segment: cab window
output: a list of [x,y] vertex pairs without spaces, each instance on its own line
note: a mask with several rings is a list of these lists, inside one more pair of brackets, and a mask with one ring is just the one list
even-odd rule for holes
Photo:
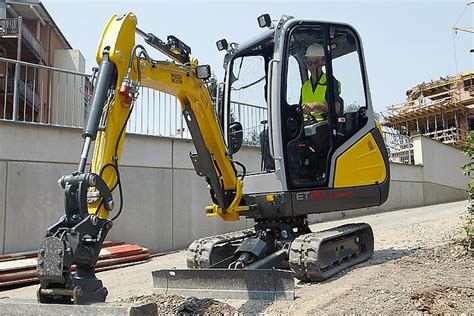
[[[254,166],[247,172],[252,173],[263,171],[273,170],[273,159],[269,156],[268,143],[268,114],[266,96],[266,71],[265,58],[260,55],[249,55],[235,58],[232,62],[232,82],[230,86],[229,120],[231,128],[229,134],[230,139],[236,136],[242,139],[242,145],[261,147],[261,162],[259,165],[255,164],[255,157],[249,157],[239,151],[232,156],[237,160],[249,166]],[[242,125],[236,130],[235,125]],[[241,133],[241,135],[234,135],[237,133]]]

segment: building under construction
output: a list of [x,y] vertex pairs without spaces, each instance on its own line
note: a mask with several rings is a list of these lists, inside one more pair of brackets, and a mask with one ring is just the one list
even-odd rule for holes
[[384,125],[388,128],[393,130],[398,134],[409,136],[421,134],[441,142],[458,147],[462,147],[462,142],[470,131],[474,130],[474,69],[451,77],[441,78],[438,80],[427,83],[423,83],[407,91],[407,99],[404,103],[395,105],[389,106],[384,114]]

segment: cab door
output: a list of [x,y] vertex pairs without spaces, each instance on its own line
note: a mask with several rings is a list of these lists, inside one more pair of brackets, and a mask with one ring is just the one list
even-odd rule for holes
[[[336,161],[339,156],[375,127],[366,79],[361,46],[358,35],[350,26],[337,24],[299,21],[295,20],[286,27],[282,51],[281,84],[281,136],[287,183],[288,189],[333,188],[334,184]],[[324,59],[315,70],[314,64],[318,59],[317,55]]]

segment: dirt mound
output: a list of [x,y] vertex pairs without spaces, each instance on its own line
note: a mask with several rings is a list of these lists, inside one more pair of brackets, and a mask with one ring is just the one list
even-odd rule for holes
[[[474,287],[436,286],[431,287],[415,289],[411,295],[411,299],[419,311],[426,312],[432,314],[451,314],[464,313],[468,311],[474,311]],[[432,261],[440,265],[449,265],[455,268],[458,267],[473,265],[472,257],[473,253],[469,250],[469,243],[467,239],[456,239],[444,247],[440,247],[416,253],[413,257],[425,257],[426,262]],[[469,278],[468,274],[465,278]]]
[[464,265],[473,262],[474,257],[472,252],[468,249],[469,241],[465,238],[457,238],[444,245],[429,249],[424,249],[416,251],[411,255],[400,260],[403,261],[406,259],[409,261],[420,260],[420,262],[430,263],[444,266],[449,265]]
[[200,299],[192,297],[186,298],[176,295],[171,295],[153,294],[151,295],[135,296],[119,301],[122,303],[138,303],[142,304],[147,303],[154,303],[157,307],[157,314],[160,315],[166,314],[181,315],[233,315],[238,313],[236,309],[227,304],[211,299]]
[[465,313],[468,311],[473,309],[474,293],[474,288],[461,288],[439,287],[430,288],[419,290],[415,290],[411,297],[416,307],[420,311],[432,314],[454,314]]

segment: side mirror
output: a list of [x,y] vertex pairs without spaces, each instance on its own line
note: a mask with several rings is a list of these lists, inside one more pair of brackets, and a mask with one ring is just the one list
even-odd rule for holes
[[238,122],[232,122],[230,125],[230,142],[229,146],[231,151],[231,155],[237,153],[240,149],[242,145],[243,139],[243,130],[242,125]]

